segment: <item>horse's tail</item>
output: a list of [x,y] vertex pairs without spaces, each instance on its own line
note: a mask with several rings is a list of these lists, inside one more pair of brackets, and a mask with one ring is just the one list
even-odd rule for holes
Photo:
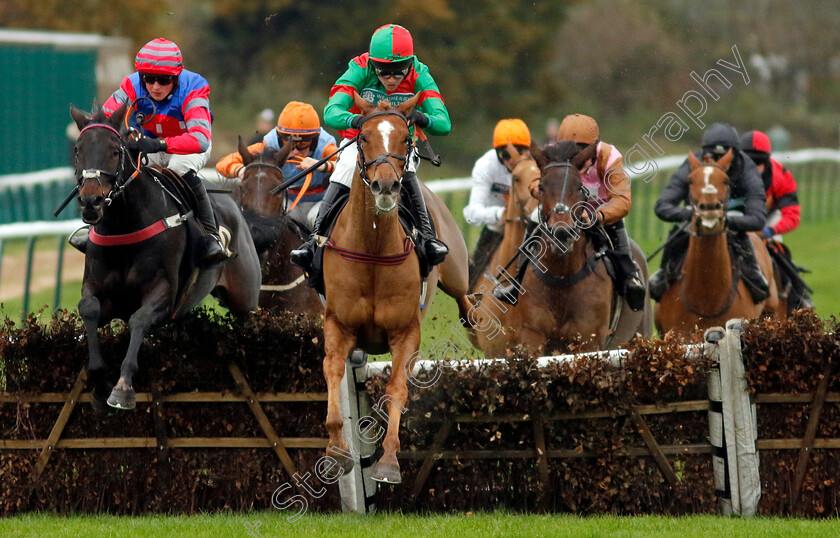
[[248,225],[253,242],[257,252],[263,252],[269,248],[282,237],[285,224],[282,220],[263,216],[250,209],[243,209],[243,215]]

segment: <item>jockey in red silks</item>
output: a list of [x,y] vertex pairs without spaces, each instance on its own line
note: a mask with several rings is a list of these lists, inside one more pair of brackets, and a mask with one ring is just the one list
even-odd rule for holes
[[135,59],[136,72],[123,78],[120,86],[104,104],[103,109],[109,117],[124,103],[135,103],[136,113],[143,114],[145,121],[140,127],[144,137],[138,140],[128,140],[126,147],[147,154],[149,163],[164,166],[181,176],[192,190],[197,200],[196,216],[206,233],[203,260],[205,264],[218,263],[227,259],[228,255],[221,242],[209,198],[197,172],[207,163],[212,148],[211,133],[212,115],[209,102],[210,87],[205,78],[198,74],[184,69],[181,52],[176,44],[161,37],[149,42],[140,49]]
[[[740,137],[741,148],[755,163],[762,178],[766,194],[766,205],[768,213],[763,234],[772,255],[781,254],[790,261],[789,249],[781,244],[782,236],[798,228],[800,221],[801,210],[797,194],[797,185],[792,173],[778,161],[771,157],[772,147],[769,137],[761,131],[751,131]],[[789,270],[796,267],[791,260],[791,264],[777,263],[778,268],[789,275],[792,281],[792,285],[788,293],[788,304],[793,309],[813,305],[807,289],[798,274]]]
[[[358,156],[356,144],[351,142],[357,135],[364,119],[353,99],[354,91],[373,105],[385,99],[395,106],[419,94],[419,99],[409,118],[411,133],[416,125],[431,135],[447,135],[451,129],[451,121],[438,87],[427,66],[418,60],[414,53],[413,40],[408,30],[396,24],[386,24],[375,31],[371,38],[369,51],[354,58],[349,63],[348,68],[335,83],[324,111],[324,121],[330,127],[336,129],[345,140],[318,214],[312,236],[299,248],[291,252],[291,261],[311,274],[317,236],[324,236],[331,225],[324,217],[333,214],[330,210],[337,200],[350,190]],[[402,185],[410,197],[418,225],[418,247],[424,250],[429,265],[436,265],[442,262],[449,250],[434,235],[420,184],[415,172],[419,159],[415,151],[411,151],[406,162]]]

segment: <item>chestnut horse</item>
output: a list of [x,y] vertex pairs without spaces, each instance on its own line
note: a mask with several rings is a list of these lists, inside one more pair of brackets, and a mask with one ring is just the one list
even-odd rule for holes
[[[252,154],[240,138],[238,150],[245,165],[242,178],[236,191],[245,219],[248,223],[262,267],[262,284],[260,290],[259,305],[264,308],[274,308],[312,315],[322,315],[323,306],[315,290],[307,285],[303,271],[289,261],[289,252],[300,244],[303,236],[299,232],[300,226],[289,217],[286,211],[286,193],[272,194],[272,190],[284,182],[283,166],[286,162],[292,145],[286,144],[280,149],[266,147],[261,153]],[[303,230],[304,237],[308,236],[309,230]]]
[[[232,313],[244,313],[256,309],[260,283],[259,261],[240,210],[230,196],[215,194],[209,195],[219,223],[230,235],[229,248],[238,255],[224,263],[202,268],[196,265],[192,238],[205,232],[193,219],[181,217],[182,210],[174,195],[144,169],[136,169],[125,143],[125,130],[120,127],[126,110],[126,103],[109,118],[101,110],[91,117],[72,107],[70,112],[80,131],[75,147],[75,174],[77,178],[82,219],[91,226],[86,254],[81,298],[78,307],[86,329],[89,355],[89,372],[95,400],[120,409],[131,409],[136,406],[132,379],[138,368],[137,357],[143,338],[152,327],[180,317],[203,300],[211,291]],[[127,320],[130,333],[129,347],[121,366],[119,381],[114,387],[105,379],[106,365],[100,352],[97,329],[116,318]]]
[[[398,218],[401,185],[408,159],[416,159],[407,117],[418,99],[417,95],[393,108],[384,100],[375,107],[355,94],[354,99],[365,119],[356,141],[359,149],[358,165],[352,183],[347,204],[339,215],[323,257],[323,273],[326,302],[324,326],[325,349],[324,372],[328,388],[328,409],[326,425],[329,435],[327,455],[336,458],[346,472],[354,465],[342,434],[342,419],[339,407],[339,392],[347,357],[356,347],[375,354],[391,351],[392,373],[386,388],[389,420],[383,444],[384,454],[371,471],[376,481],[397,483],[401,481],[398,461],[400,417],[407,401],[407,375],[405,368],[406,360],[418,351],[421,337],[420,322],[427,309],[436,285],[455,299],[462,319],[466,320],[471,304],[466,296],[468,285],[468,259],[466,245],[458,227],[442,200],[423,186],[426,203],[439,237],[450,249],[445,261],[431,271],[428,277],[429,296],[426,300],[426,308],[420,309],[421,285],[419,262]],[[365,263],[356,260],[365,258]]]
[[691,152],[688,158],[691,170],[688,176],[690,199],[694,212],[690,227],[689,247],[679,280],[666,291],[655,307],[655,323],[660,335],[672,330],[686,336],[698,328],[704,329],[715,326],[724,326],[727,320],[734,318],[754,319],[763,313],[784,315],[784,306],[780,307],[771,258],[758,233],[748,233],[762,271],[770,284],[770,298],[755,305],[744,282],[739,278],[735,279],[726,233],[726,206],[729,199],[729,179],[726,172],[733,158],[731,150],[716,163],[708,157],[702,162]]
[[486,278],[485,273],[495,274],[498,266],[503,266],[516,255],[525,235],[526,229],[530,214],[539,203],[530,193],[529,187],[532,180],[539,177],[540,171],[534,159],[526,152],[521,153],[509,142],[506,148],[511,156],[511,163],[513,167],[511,171],[511,184],[506,206],[502,216],[502,221],[504,225],[502,232],[503,236],[502,240],[486,267],[476,267],[476,271],[480,271],[474,291],[483,294],[489,293],[493,288],[493,282]]
[[[542,150],[532,143],[530,157],[524,157],[514,166],[511,195],[506,212],[518,216],[530,206],[523,198],[531,183],[539,179],[538,205],[540,225],[535,235],[529,236],[528,244],[540,248],[523,279],[517,306],[505,305],[488,294],[495,283],[485,276],[477,290],[483,292],[479,326],[489,326],[488,316],[500,331],[477,331],[479,346],[489,356],[502,356],[512,346],[518,344],[535,353],[565,349],[569,344],[583,337],[582,351],[614,348],[639,334],[649,336],[651,332],[651,313],[648,301],[641,312],[633,312],[622,297],[618,312],[613,300],[614,286],[600,255],[596,252],[575,213],[587,200],[580,176],[580,170],[588,160],[594,157],[596,145],[591,145],[579,152],[575,142],[551,143]],[[502,263],[514,256],[521,243],[521,224],[509,220],[506,224],[505,240],[496,257]],[[647,269],[643,251],[631,240],[633,258],[640,265],[642,278],[647,281]],[[508,242],[508,228],[512,233],[512,240]],[[615,322],[615,329],[611,331],[611,322]]]

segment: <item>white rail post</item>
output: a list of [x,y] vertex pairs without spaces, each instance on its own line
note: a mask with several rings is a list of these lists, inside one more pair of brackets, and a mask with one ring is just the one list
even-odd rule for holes
[[720,375],[723,410],[723,417],[733,513],[745,516],[755,516],[761,493],[761,486],[759,472],[759,455],[756,447],[757,433],[757,422],[756,409],[746,384],[741,344],[741,337],[743,333],[742,320],[734,319],[726,323],[726,335],[720,346]]
[[710,371],[707,378],[709,405],[709,422],[710,434],[709,441],[713,448],[712,456],[714,481],[721,513],[729,516],[732,512],[732,505],[725,442],[723,420],[723,410],[721,388],[720,355],[720,341],[724,339],[726,333],[722,327],[713,327],[706,330],[704,334],[704,341],[714,346],[711,356],[715,365]]
[[375,511],[377,484],[370,476],[375,444],[362,439],[357,433],[359,429],[364,430],[365,425],[358,425],[361,418],[370,417],[371,409],[365,385],[368,374],[368,355],[360,350],[356,350],[347,359],[344,379],[341,384],[340,397],[340,409],[343,420],[343,434],[353,456],[354,463],[352,471],[342,476],[339,481],[342,510],[346,512],[370,513]]

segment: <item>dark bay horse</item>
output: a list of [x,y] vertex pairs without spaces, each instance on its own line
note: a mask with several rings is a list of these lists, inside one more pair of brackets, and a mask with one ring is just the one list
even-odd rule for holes
[[762,271],[770,284],[770,298],[755,305],[744,282],[734,276],[726,232],[726,205],[729,199],[729,179],[726,173],[733,157],[731,150],[717,162],[707,158],[702,162],[691,152],[688,157],[691,170],[688,178],[691,203],[694,209],[688,250],[680,278],[664,294],[655,307],[655,323],[661,335],[671,330],[686,336],[698,328],[704,329],[715,326],[724,326],[727,320],[734,318],[754,319],[763,313],[784,317],[784,304],[779,303],[776,283],[771,258],[758,233],[748,234]]
[[262,281],[259,303],[262,308],[274,308],[312,315],[322,315],[323,306],[315,290],[307,285],[303,271],[289,261],[289,253],[309,234],[308,229],[303,236],[298,233],[298,226],[286,213],[286,193],[272,194],[272,190],[284,182],[283,166],[286,162],[292,146],[286,143],[281,149],[266,147],[261,153],[252,154],[240,138],[238,150],[245,165],[237,196],[250,230],[262,267]]
[[[259,261],[240,210],[229,196],[210,194],[218,221],[230,238],[228,247],[238,256],[222,265],[200,267],[196,266],[192,239],[202,232],[192,218],[182,220],[173,195],[144,169],[136,170],[124,142],[125,130],[120,127],[127,107],[123,104],[109,119],[101,110],[90,117],[71,106],[71,115],[81,132],[75,145],[75,169],[79,190],[78,201],[84,221],[92,226],[87,250],[79,310],[87,332],[90,376],[96,400],[122,410],[136,407],[132,379],[138,369],[137,356],[143,338],[152,327],[182,316],[212,292],[232,313],[245,313],[256,308],[260,282]],[[118,383],[113,388],[105,378],[106,365],[100,352],[96,329],[116,318],[128,320],[130,343],[121,367]]]
[[[533,249],[531,262],[521,284],[523,291],[516,306],[506,305],[484,292],[480,311],[484,317],[479,325],[487,324],[486,316],[495,317],[503,334],[495,335],[487,331],[477,333],[479,345],[488,356],[502,356],[514,345],[518,344],[535,353],[563,350],[570,343],[583,337],[582,351],[614,348],[639,334],[651,335],[651,315],[649,303],[639,312],[632,311],[622,297],[619,305],[614,304],[614,284],[604,264],[584,230],[589,225],[581,221],[580,210],[587,200],[580,176],[580,169],[595,155],[596,145],[592,144],[581,152],[573,141],[548,144],[542,151],[533,143],[530,150],[533,160],[524,157],[513,169],[515,185],[511,189],[512,195],[536,183],[539,191],[530,191],[538,197],[540,227],[536,235],[529,236],[528,243]],[[647,269],[643,252],[631,241],[634,260],[640,265],[642,278],[647,279]],[[519,244],[508,246],[511,257]],[[491,282],[485,281],[486,287],[492,289]]]
[[[344,470],[350,470],[354,461],[348,457],[348,446],[342,435],[342,419],[339,408],[339,390],[348,355],[357,347],[371,353],[391,352],[392,358],[392,374],[386,388],[389,420],[383,444],[384,454],[371,473],[375,480],[398,484],[401,479],[398,461],[400,417],[407,400],[407,377],[405,366],[407,359],[418,351],[421,337],[420,323],[436,285],[457,301],[462,320],[466,320],[472,303],[466,298],[468,283],[468,261],[466,245],[458,227],[442,200],[424,186],[424,193],[430,215],[434,221],[438,236],[450,249],[445,261],[433,270],[428,277],[429,296],[424,309],[420,308],[421,284],[419,262],[398,218],[401,185],[408,159],[412,159],[413,143],[406,117],[417,102],[418,95],[393,108],[384,101],[374,107],[355,94],[355,102],[365,117],[358,139],[359,163],[353,179],[348,202],[339,216],[331,236],[331,245],[324,252],[323,271],[326,300],[324,331],[326,353],[324,371],[328,387],[328,411],[326,425],[329,435],[327,455],[336,458]],[[369,264],[355,261],[362,256]]]

